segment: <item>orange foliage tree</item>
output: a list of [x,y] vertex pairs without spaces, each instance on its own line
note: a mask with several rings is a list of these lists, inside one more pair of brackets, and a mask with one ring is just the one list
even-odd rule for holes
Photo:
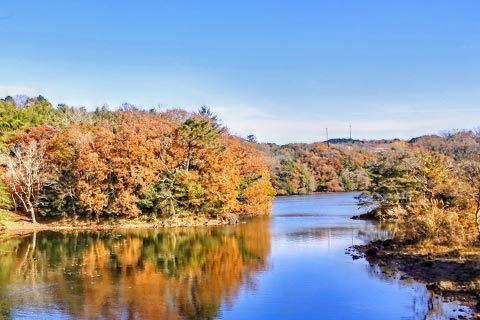
[[60,128],[52,128],[54,133],[40,138],[38,130],[16,136],[15,143],[26,143],[31,140],[42,143],[41,163],[50,177],[49,183],[31,186],[41,199],[37,207],[45,215],[62,215],[76,217],[94,218],[98,221],[103,217],[134,217],[145,215],[150,217],[207,214],[212,216],[248,213],[257,214],[268,212],[273,195],[268,170],[262,153],[256,149],[256,144],[231,135],[207,109],[191,114],[181,110],[171,110],[164,112],[145,112],[130,106],[125,106],[120,110],[112,112],[105,109],[97,110],[94,114],[79,121],[72,121]]

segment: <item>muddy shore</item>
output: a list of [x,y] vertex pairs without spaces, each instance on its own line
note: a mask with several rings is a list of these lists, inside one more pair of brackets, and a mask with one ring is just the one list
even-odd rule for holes
[[150,222],[148,221],[122,219],[114,222],[110,221],[103,221],[97,222],[76,220],[70,219],[62,219],[55,221],[33,223],[29,220],[21,217],[16,221],[8,221],[0,222],[0,239],[17,235],[22,235],[40,231],[79,231],[102,230],[129,229],[152,228],[196,227],[215,226],[235,224],[250,216],[240,217],[236,215],[228,215],[215,218],[204,216],[168,218]]
[[413,279],[426,285],[428,289],[441,296],[448,301],[456,300],[473,310],[475,314],[468,318],[480,319],[480,251],[474,248],[454,249],[436,247],[432,248],[417,247],[399,243],[393,240],[378,240],[365,245],[358,245],[347,249],[347,253],[351,255],[353,259],[365,258],[373,266],[378,266],[383,274],[389,277],[395,277],[401,280]]

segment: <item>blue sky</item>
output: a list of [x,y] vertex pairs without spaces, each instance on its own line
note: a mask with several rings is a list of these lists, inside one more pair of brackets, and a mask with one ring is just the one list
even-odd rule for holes
[[338,0],[326,1],[287,0],[267,1],[179,1],[1,0],[0,5],[0,96],[19,94],[42,95],[54,102],[93,108],[105,104],[115,107],[126,101],[148,108],[159,105],[163,108],[174,107],[196,110],[202,105],[208,105],[234,133],[241,135],[255,134],[261,142],[311,142],[325,139],[325,128],[329,127],[330,137],[348,137],[348,125],[352,125],[354,138],[406,138],[447,129],[480,127],[480,1],[405,0],[399,1]]

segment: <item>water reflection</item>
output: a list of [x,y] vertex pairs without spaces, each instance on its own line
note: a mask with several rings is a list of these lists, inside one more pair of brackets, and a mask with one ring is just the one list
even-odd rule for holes
[[365,225],[364,229],[360,230],[356,227],[343,226],[327,227],[305,228],[305,229],[287,233],[286,236],[292,240],[299,241],[311,239],[320,240],[327,240],[329,241],[337,239],[343,239],[350,234],[352,239],[352,245],[359,242],[358,240],[365,242],[377,240],[383,240],[391,238],[391,232],[380,230],[373,225]]
[[424,319],[447,319],[461,316],[459,304],[445,302],[411,279],[404,279],[393,266],[361,259],[355,260],[344,252],[346,248],[372,240],[388,238],[395,230],[388,226],[379,226],[368,221],[350,220],[350,216],[359,214],[353,194],[342,193],[280,198],[275,200],[271,219],[254,220],[232,227],[155,230],[139,230],[116,232],[80,232],[67,234],[46,232],[0,242],[0,318],[47,318],[52,319],[89,318],[120,319]]
[[370,265],[365,269],[372,278],[377,278],[403,289],[411,289],[413,292],[411,306],[410,308],[413,319],[423,319],[427,320],[444,319],[448,319],[469,318],[471,314],[469,309],[460,305],[458,302],[447,300],[427,289],[425,285],[417,282],[413,279],[404,275],[404,273],[399,271],[395,265],[382,263],[376,263],[370,260]]
[[222,304],[231,304],[242,284],[252,288],[257,273],[266,269],[266,260],[270,250],[270,235],[266,222],[257,221],[247,225],[241,225],[237,227],[162,231],[142,230],[119,232],[82,232],[65,234],[48,232],[43,232],[19,239],[0,242],[0,317],[6,318],[20,316],[33,317],[46,310],[55,310],[57,317],[94,318],[118,319],[123,318],[180,319],[211,319],[216,317]]

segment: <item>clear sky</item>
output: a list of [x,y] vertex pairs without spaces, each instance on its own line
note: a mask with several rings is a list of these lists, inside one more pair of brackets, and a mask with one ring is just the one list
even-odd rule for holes
[[126,101],[147,108],[161,106],[196,110],[202,105],[209,106],[233,132],[242,135],[255,134],[261,142],[311,142],[325,139],[325,127],[329,128],[330,137],[347,137],[350,123],[354,138],[406,138],[447,129],[480,127],[480,1],[447,0],[398,1],[340,0],[325,1],[289,0],[194,1],[46,0],[1,0],[0,5],[0,96],[20,94],[35,95],[42,94],[54,104],[61,103],[92,108],[106,103],[114,107]]

